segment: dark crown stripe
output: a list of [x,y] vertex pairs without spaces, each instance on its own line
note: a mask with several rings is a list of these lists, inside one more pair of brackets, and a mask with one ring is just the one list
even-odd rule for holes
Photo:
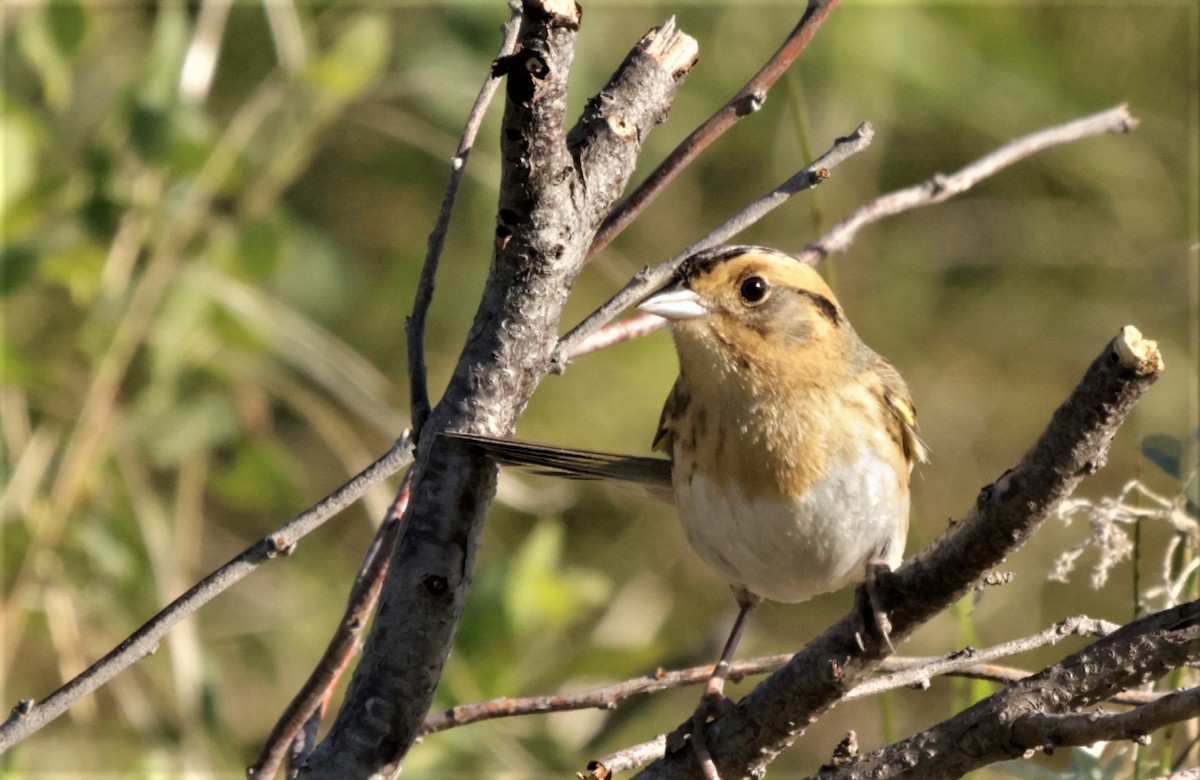
[[777,250],[751,245],[723,245],[701,251],[687,258],[681,268],[681,275],[686,280],[691,280],[707,272],[720,263],[747,253],[754,252],[777,255]]

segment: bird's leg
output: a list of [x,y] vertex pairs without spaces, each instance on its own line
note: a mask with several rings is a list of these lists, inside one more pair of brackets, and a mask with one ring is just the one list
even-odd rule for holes
[[707,683],[705,691],[688,722],[667,737],[667,752],[672,753],[683,747],[685,738],[690,728],[693,747],[705,776],[710,777],[709,770],[715,771],[703,737],[703,728],[710,718],[716,719],[724,715],[731,705],[723,691],[725,681],[749,614],[758,603],[760,598],[743,589],[737,589],[734,594],[740,609],[720,657]]
[[887,647],[890,653],[895,653],[895,649],[890,639],[892,627],[890,620],[886,612],[882,607],[877,585],[878,580],[891,572],[890,566],[880,558],[870,558],[866,564],[866,574],[863,585],[863,592],[865,596],[865,602],[861,605],[863,614],[869,617],[865,622],[875,630]]
[[749,614],[760,601],[759,597],[740,587],[734,594],[739,606],[739,611],[720,657],[706,686],[706,690],[696,713],[703,711],[705,716],[718,717],[728,705],[728,701],[723,692],[725,681]]
[[709,718],[715,719],[724,715],[732,705],[722,691],[734,656],[749,614],[759,602],[759,597],[740,587],[735,593],[739,611],[721,655],[706,685],[706,689],[691,719],[692,747],[705,780],[719,780],[719,776],[705,740],[704,730]]

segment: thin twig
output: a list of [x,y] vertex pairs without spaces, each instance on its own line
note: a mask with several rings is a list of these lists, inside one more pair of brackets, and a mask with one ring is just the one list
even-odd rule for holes
[[[669,671],[660,670],[654,674],[628,680],[594,689],[567,694],[555,694],[524,698],[500,698],[473,704],[457,706],[427,716],[421,732],[426,735],[477,722],[504,717],[595,708],[608,710],[615,709],[622,701],[636,696],[679,688],[706,682],[712,676],[712,664]],[[790,658],[790,653],[738,661],[731,665],[728,679],[737,680],[747,676],[766,673],[777,669]]]
[[883,196],[859,209],[836,225],[821,238],[796,255],[799,260],[814,265],[822,259],[849,246],[860,229],[884,218],[915,208],[940,202],[968,190],[978,182],[1019,161],[1047,148],[1109,133],[1128,133],[1137,127],[1139,121],[1131,115],[1126,104],[1102,112],[1041,130],[1010,142],[951,175],[936,174],[921,184]]
[[371,487],[410,463],[412,459],[411,435],[407,432],[399,438],[388,452],[325,498],[211,573],[162,610],[105,656],[40,702],[26,699],[18,703],[7,720],[0,727],[0,753],[8,749],[59,716],[77,701],[98,688],[140,659],[155,652],[159,642],[176,624],[253,571],[266,560],[291,554],[300,539],[352,504]]
[[665,262],[636,274],[618,293],[561,339],[555,354],[555,370],[561,372],[571,358],[658,329],[663,323],[657,318],[632,324],[619,323],[610,334],[600,335],[598,329],[635,301],[666,283],[686,258],[702,250],[721,244],[761,219],[796,193],[815,187],[829,178],[831,169],[849,157],[867,148],[873,139],[874,131],[869,123],[864,122],[848,135],[837,139],[826,153],[800,170],[770,192],[747,206],[714,230]]
[[1010,657],[1056,643],[1069,636],[1082,636],[1103,637],[1116,630],[1121,626],[1102,620],[1095,620],[1081,615],[1062,620],[1035,634],[1006,642],[981,650],[967,648],[934,658],[886,659],[880,668],[895,673],[865,681],[848,693],[844,699],[860,698],[903,687],[926,687],[932,677],[961,671],[972,666],[987,664],[998,659]]
[[[409,362],[411,425],[415,438],[419,438],[423,426],[431,411],[428,389],[424,347],[426,322],[434,291],[436,276],[456,198],[465,172],[467,162],[486,111],[501,80],[491,69],[484,82],[469,113],[457,150],[450,164],[450,169],[435,225],[427,240],[427,251],[416,291],[411,315],[406,320]],[[522,12],[520,2],[511,0],[509,6],[511,13],[509,21],[502,26],[503,39],[495,59],[509,56],[515,50]]]
[[573,361],[577,358],[628,341],[648,335],[664,328],[668,322],[664,318],[643,312],[639,312],[625,319],[607,325],[578,341],[566,354],[567,363]]
[[[864,681],[845,696],[846,701],[902,688],[927,687],[929,680],[938,676],[961,676],[1007,682],[1027,676],[1028,672],[990,665],[991,661],[1012,656],[1056,643],[1070,636],[1105,636],[1120,627],[1116,624],[1077,615],[1058,622],[1038,633],[982,649],[967,648],[935,657],[893,657],[882,660],[879,669],[890,674]],[[710,664],[669,671],[659,670],[652,674],[585,691],[520,698],[499,698],[472,704],[456,706],[428,716],[421,732],[426,735],[490,719],[593,708],[611,711],[630,698],[704,683],[712,676]],[[727,678],[735,682],[746,677],[773,672],[790,660],[793,654],[778,654],[734,661]],[[1113,698],[1117,702],[1137,706],[1158,697],[1138,694],[1127,699]]]
[[[316,731],[315,727],[307,728],[314,716],[320,713],[349,663],[360,647],[360,636],[376,606],[384,577],[388,569],[394,544],[401,531],[403,516],[408,504],[411,474],[410,470],[391,506],[386,519],[379,527],[356,576],[344,614],[322,657],[307,680],[280,717],[266,740],[257,760],[247,771],[247,777],[273,777],[286,755],[293,766],[302,761],[315,744],[301,735]],[[305,741],[303,747],[292,744],[298,740]]]
[[606,246],[636,218],[645,208],[691,161],[739,120],[759,110],[765,101],[768,92],[810,42],[840,0],[810,0],[805,13],[777,51],[747,83],[721,108],[684,139],[657,167],[637,189],[611,211],[599,229],[588,252],[588,258],[592,257]]

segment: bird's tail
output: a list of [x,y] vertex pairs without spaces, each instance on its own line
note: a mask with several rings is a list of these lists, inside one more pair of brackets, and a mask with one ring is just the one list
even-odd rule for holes
[[501,464],[522,467],[535,474],[575,479],[594,480],[613,480],[645,487],[653,496],[666,500],[671,498],[671,461],[663,458],[622,455],[589,450],[568,448],[475,434],[444,432],[443,436],[483,451]]

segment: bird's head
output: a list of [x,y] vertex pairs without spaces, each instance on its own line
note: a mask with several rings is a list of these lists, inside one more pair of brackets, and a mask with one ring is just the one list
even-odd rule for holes
[[779,377],[801,371],[813,379],[844,368],[853,349],[847,349],[857,339],[830,288],[814,269],[777,250],[747,246],[726,246],[700,252],[684,262],[675,278],[640,304],[639,309],[670,320],[682,364],[694,359],[704,360],[728,373],[760,372]]

